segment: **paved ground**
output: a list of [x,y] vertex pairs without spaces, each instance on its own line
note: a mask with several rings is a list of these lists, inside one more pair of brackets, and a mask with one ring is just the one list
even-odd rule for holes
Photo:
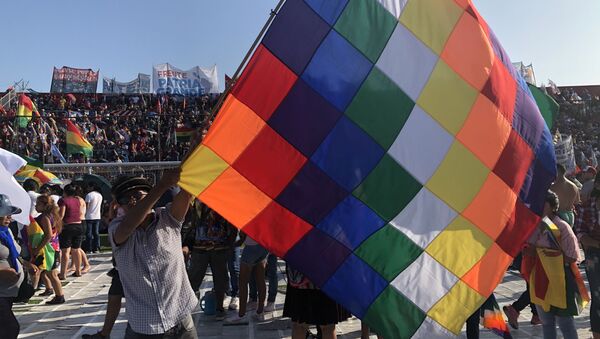
[[[21,334],[18,338],[80,338],[83,333],[94,333],[102,326],[110,279],[105,273],[111,268],[110,254],[100,254],[89,257],[94,267],[89,273],[80,278],[69,278],[69,282],[65,289],[67,303],[56,306],[44,306],[42,298],[35,297],[28,305],[15,305],[14,309],[21,325]],[[223,326],[222,322],[216,322],[210,317],[203,315],[199,309],[195,312],[194,317],[200,338],[248,338],[253,339],[290,338],[289,321],[280,318],[285,296],[279,292],[277,300],[278,310],[272,315],[267,317],[265,322],[258,323],[252,319],[248,325],[236,326]],[[496,295],[501,306],[517,298],[524,289],[524,282],[517,276],[508,272],[502,283],[496,290]],[[540,326],[529,325],[530,313],[527,308],[521,317],[520,329],[511,331],[514,338],[542,338]],[[360,321],[354,318],[337,326],[339,338],[360,338]],[[590,338],[589,325],[589,307],[576,320],[579,331],[579,338]],[[123,309],[112,333],[112,338],[122,338],[126,327]],[[203,293],[212,286],[209,275],[201,288]],[[481,330],[481,338],[499,338],[485,330]],[[280,285],[284,285],[282,272],[283,265],[280,270]]]

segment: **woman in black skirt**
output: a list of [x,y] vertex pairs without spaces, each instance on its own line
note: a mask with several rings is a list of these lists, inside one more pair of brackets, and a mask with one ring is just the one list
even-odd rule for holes
[[303,339],[307,337],[310,325],[316,325],[323,339],[331,339],[336,338],[336,332],[335,327],[337,323],[348,319],[352,315],[340,305],[328,297],[311,282],[301,273],[292,268],[288,265],[286,269],[288,280],[283,316],[291,318],[293,323],[292,332],[292,339]]

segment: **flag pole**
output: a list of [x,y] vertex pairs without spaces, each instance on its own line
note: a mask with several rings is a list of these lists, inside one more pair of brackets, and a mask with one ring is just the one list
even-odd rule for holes
[[209,123],[218,111],[223,103],[224,100],[231,90],[235,82],[248,61],[248,60],[254,51],[272,22],[285,2],[287,0],[280,0],[275,8],[276,9],[271,10],[270,15],[263,27],[243,59],[233,76],[229,86],[226,85],[224,92],[220,95],[219,99],[208,118],[204,127],[208,126]]
[[[203,129],[209,126],[210,122],[219,110],[225,99],[231,90],[241,72],[247,63],[249,58],[255,50],[270,25],[273,21],[286,0],[279,0],[279,1],[275,8],[270,11],[269,17],[251,46],[244,57],[233,76],[229,86],[226,86],[225,90],[221,94],[217,103],[213,108],[212,111],[205,121],[201,128]],[[194,150],[201,141],[202,130],[200,133],[195,133],[191,140],[192,147],[188,151],[182,158],[180,166],[183,165]]]

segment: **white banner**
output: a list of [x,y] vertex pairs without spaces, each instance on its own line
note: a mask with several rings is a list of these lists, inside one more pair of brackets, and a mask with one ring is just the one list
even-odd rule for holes
[[572,137],[571,135],[561,135],[555,144],[555,151],[557,163],[563,165],[566,169],[568,173],[576,173],[576,165],[574,149]]
[[103,78],[103,93],[116,93],[118,94],[123,93],[127,94],[138,93],[150,93],[150,83],[151,85],[150,75],[139,73],[136,79],[129,82],[119,82],[114,79],[115,78],[111,79],[106,77]]
[[167,63],[157,65],[153,67],[153,91],[157,94],[171,94],[187,96],[196,96],[219,92],[217,69],[216,65],[211,68],[205,69],[197,66],[186,71],[181,70]]

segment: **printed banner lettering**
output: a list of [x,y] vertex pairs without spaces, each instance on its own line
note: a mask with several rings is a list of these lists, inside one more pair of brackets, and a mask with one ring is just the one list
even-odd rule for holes
[[61,69],[54,68],[51,86],[51,93],[96,93],[99,71],[94,71],[90,69],[80,69],[63,66]]
[[150,75],[139,73],[137,78],[129,82],[119,82],[114,79],[107,78],[103,78],[103,93],[115,93],[119,94],[124,93],[124,94],[139,93],[150,93]]
[[168,64],[160,64],[153,67],[153,85],[154,93],[159,94],[172,94],[186,96],[196,96],[219,92],[218,87],[217,67],[216,65],[211,68],[205,69],[197,66],[189,70],[185,71],[179,69],[167,63]]
[[571,135],[561,135],[555,143],[555,151],[557,163],[561,164],[566,167],[567,173],[576,173],[576,166],[574,149],[572,137]]

